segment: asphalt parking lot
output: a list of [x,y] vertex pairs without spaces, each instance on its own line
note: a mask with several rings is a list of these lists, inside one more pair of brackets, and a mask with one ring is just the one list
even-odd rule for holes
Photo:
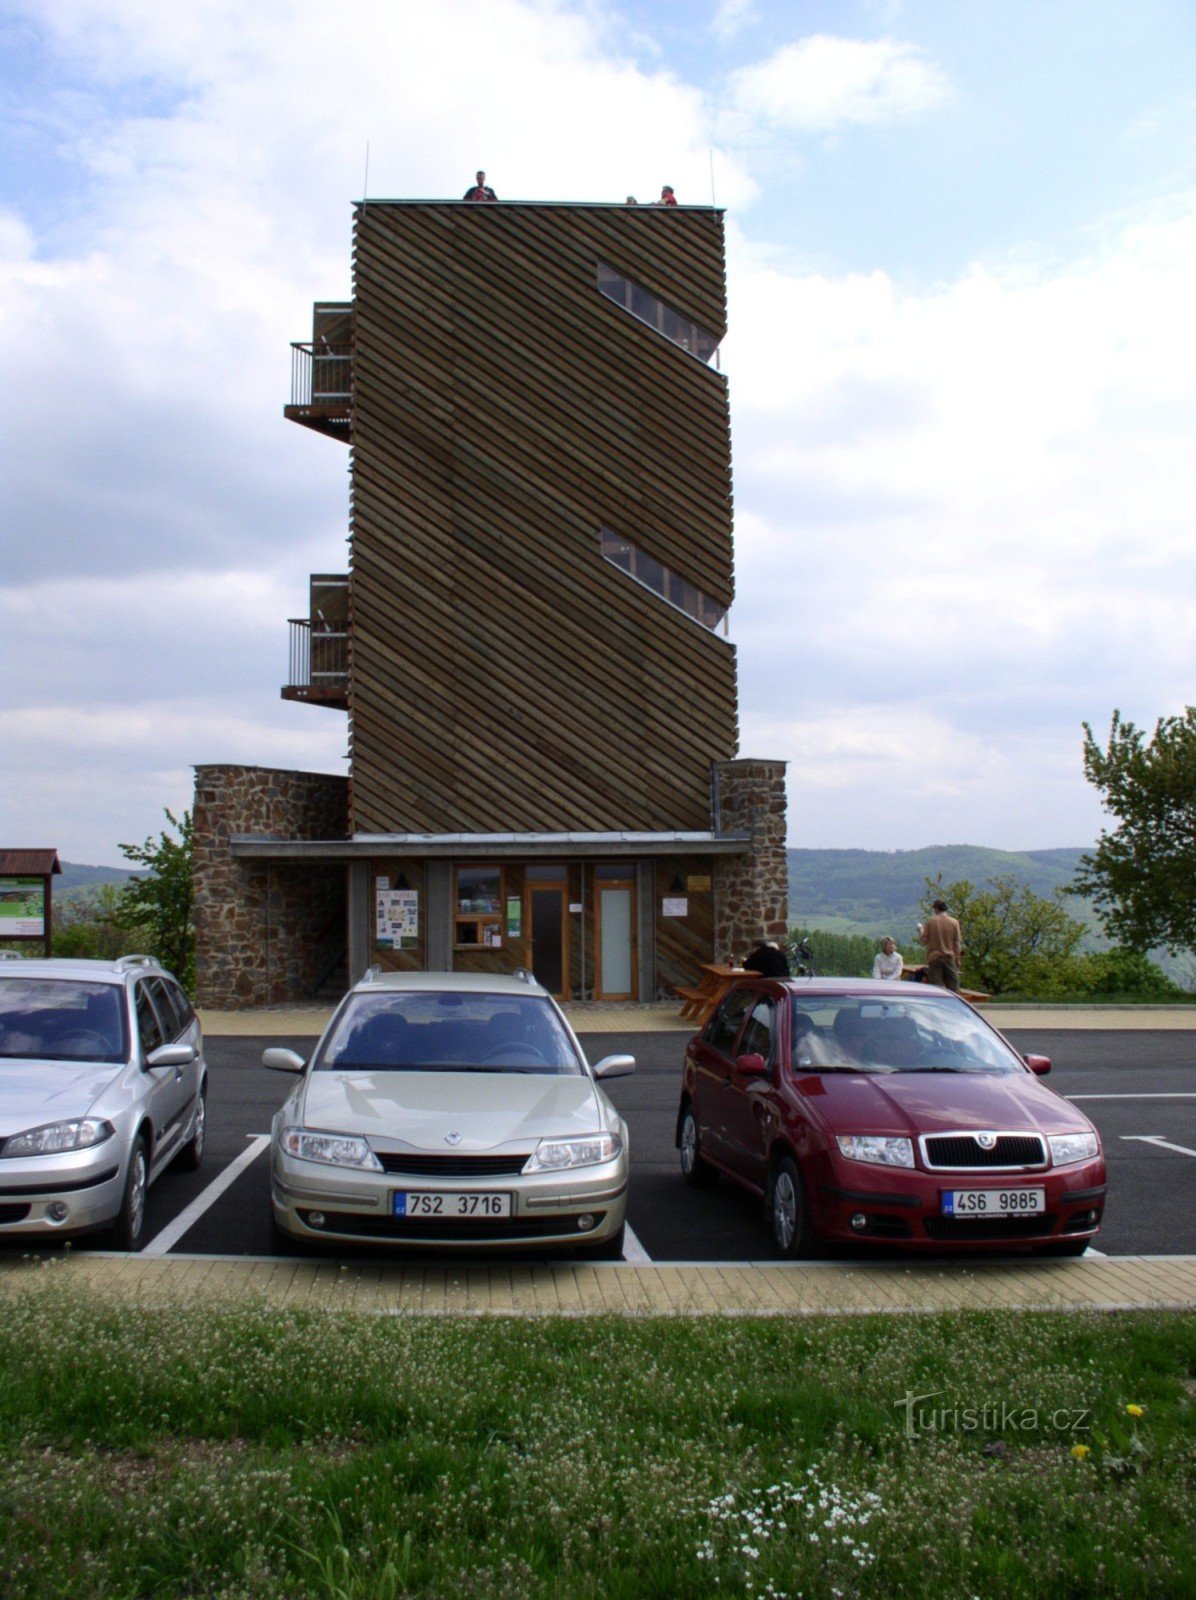
[[[1109,1167],[1109,1194],[1104,1229],[1094,1247],[1109,1255],[1196,1255],[1196,1033],[1189,1031],[1008,1030],[1015,1047],[1051,1056],[1054,1065],[1049,1084],[1082,1107],[1101,1130]],[[146,1226],[147,1254],[272,1255],[266,1138],[273,1113],[289,1091],[291,1079],[260,1067],[263,1047],[284,1044],[307,1054],[314,1038],[209,1038],[206,1044],[211,1075],[208,1145],[204,1166],[198,1174],[166,1173],[150,1191]],[[608,1085],[631,1130],[632,1154],[628,1259],[673,1263],[745,1262],[769,1259],[772,1244],[756,1202],[726,1182],[707,1192],[688,1189],[680,1180],[673,1140],[684,1033],[658,1032],[634,1036],[588,1033],[582,1040],[591,1060],[630,1048],[638,1059],[637,1075]]]

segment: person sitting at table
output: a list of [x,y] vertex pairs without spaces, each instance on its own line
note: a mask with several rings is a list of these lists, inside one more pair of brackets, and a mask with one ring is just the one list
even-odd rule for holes
[[787,977],[791,976],[788,959],[784,951],[774,942],[761,938],[755,942],[750,953],[744,960],[743,965],[744,969],[767,977]]
[[872,976],[877,980],[901,979],[904,961],[895,941],[888,935],[880,940],[879,950],[874,959]]

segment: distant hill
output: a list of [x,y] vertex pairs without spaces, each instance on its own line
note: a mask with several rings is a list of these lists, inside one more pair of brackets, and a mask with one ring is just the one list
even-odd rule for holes
[[62,875],[53,879],[52,891],[55,902],[61,899],[69,900],[92,897],[103,885],[110,884],[120,887],[133,876],[145,876],[144,871],[62,862]]
[[[918,920],[927,878],[941,876],[945,884],[965,878],[978,886],[997,876],[1010,875],[1045,897],[1071,883],[1084,848],[1059,849],[1018,853],[964,845],[906,851],[830,850],[794,849],[787,851],[790,923],[841,932],[890,933],[902,944],[910,940]],[[1096,928],[1088,903],[1075,896],[1068,905],[1069,912]]]

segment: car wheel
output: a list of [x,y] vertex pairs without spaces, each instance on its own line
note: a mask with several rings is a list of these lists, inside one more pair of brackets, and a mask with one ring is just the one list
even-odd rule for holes
[[197,1101],[190,1140],[182,1147],[177,1158],[177,1165],[183,1170],[195,1170],[200,1167],[204,1152],[206,1136],[206,1085],[201,1088]]
[[810,1255],[813,1245],[813,1229],[805,1188],[799,1169],[791,1157],[783,1156],[775,1167],[770,1188],[769,1205],[773,1235],[779,1253],[785,1258],[800,1258]]
[[687,1104],[682,1115],[679,1138],[681,1172],[685,1182],[695,1188],[707,1187],[718,1180],[718,1172],[702,1157],[700,1127],[692,1104]]
[[1091,1240],[1087,1237],[1063,1239],[1054,1241],[1035,1247],[1035,1253],[1043,1256],[1054,1257],[1079,1257],[1087,1251]]
[[134,1142],[130,1155],[126,1182],[120,1210],[114,1228],[117,1249],[132,1252],[140,1250],[144,1223],[149,1171],[145,1140],[140,1134]]

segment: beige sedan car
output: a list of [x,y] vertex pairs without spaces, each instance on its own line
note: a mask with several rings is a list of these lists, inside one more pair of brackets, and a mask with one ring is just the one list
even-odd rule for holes
[[483,1249],[549,1246],[612,1259],[622,1258],[629,1161],[627,1127],[598,1082],[635,1071],[632,1056],[614,1055],[592,1067],[554,999],[529,976],[380,972],[372,971],[341,1002],[308,1064],[290,1049],[266,1049],[263,1064],[300,1077],[272,1124],[272,1208],[279,1243],[299,1241]]

